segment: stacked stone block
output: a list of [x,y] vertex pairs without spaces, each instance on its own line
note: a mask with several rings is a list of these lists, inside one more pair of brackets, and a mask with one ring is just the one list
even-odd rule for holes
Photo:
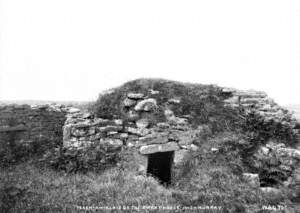
[[300,143],[300,125],[294,115],[286,109],[280,106],[272,99],[268,97],[266,93],[252,90],[248,91],[242,91],[234,89],[228,88],[223,88],[222,93],[231,97],[224,101],[225,106],[236,108],[243,108],[247,113],[254,112],[261,116],[264,120],[267,123],[271,121],[276,122],[274,123],[279,123],[288,128],[292,129],[299,143]]
[[65,120],[65,116],[67,112],[63,106],[57,105],[30,106],[28,105],[7,105],[5,106],[0,106],[0,149],[4,149],[7,144],[12,143],[18,145],[30,146],[33,142],[34,143],[38,144],[41,143],[45,144],[50,147],[62,145],[62,138],[63,134],[62,130]]

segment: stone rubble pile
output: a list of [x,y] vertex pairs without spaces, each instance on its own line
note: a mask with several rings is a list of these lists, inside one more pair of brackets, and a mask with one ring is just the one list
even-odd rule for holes
[[[258,170],[263,172],[260,174],[243,173],[244,180],[248,182],[251,186],[255,187],[259,187],[262,183],[266,185],[265,181],[267,181],[267,185],[259,188],[263,191],[262,192],[270,196],[280,196],[282,193],[281,189],[277,186],[282,186],[293,190],[295,194],[293,196],[299,198],[300,194],[300,150],[292,148],[286,147],[285,144],[281,144],[270,142],[263,146],[253,155],[254,161],[254,167]],[[273,182],[274,177],[278,183]]]
[[[279,143],[270,142],[263,146],[254,154],[254,167],[260,170],[264,168],[269,168],[270,173],[274,171],[283,175],[286,180],[284,183],[286,185],[296,184],[296,185],[300,186],[300,176],[296,175],[298,170],[299,173],[300,167],[300,150],[288,147],[287,148],[285,144]],[[266,174],[269,176],[270,174]],[[294,179],[291,177],[295,177]]]
[[258,91],[248,90],[250,91],[242,91],[234,89],[228,88],[223,88],[222,93],[231,97],[224,101],[225,106],[236,108],[243,108],[247,113],[254,112],[261,116],[266,123],[271,122],[279,123],[286,127],[291,128],[297,137],[300,143],[300,127],[299,123],[292,113],[280,106],[272,99],[268,97],[266,93]]

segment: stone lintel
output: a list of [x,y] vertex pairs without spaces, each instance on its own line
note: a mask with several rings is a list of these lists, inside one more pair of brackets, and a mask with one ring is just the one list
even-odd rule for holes
[[164,152],[175,151],[179,150],[179,146],[174,142],[168,142],[170,143],[162,144],[154,144],[143,146],[140,149],[140,153],[146,155],[146,154],[150,154],[160,152]]

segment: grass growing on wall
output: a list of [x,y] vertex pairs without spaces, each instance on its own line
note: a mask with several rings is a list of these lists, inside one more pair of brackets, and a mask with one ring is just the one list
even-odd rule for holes
[[[135,162],[130,160],[130,154],[127,161],[123,158],[125,166],[121,165],[99,172],[75,173],[66,173],[62,171],[57,171],[28,162],[4,169],[0,172],[0,212],[82,212],[76,206],[153,206],[205,206],[210,205],[219,206],[223,209],[219,212],[261,212],[261,205],[281,205],[292,206],[288,196],[284,193],[279,197],[269,197],[262,194],[258,187],[252,187],[241,179],[241,172],[246,172],[237,150],[232,149],[229,143],[239,143],[240,137],[231,133],[223,133],[215,137],[199,142],[201,149],[185,159],[181,168],[181,173],[169,188],[164,188],[153,178],[138,174],[135,167]],[[210,151],[213,146],[220,150],[215,153]],[[176,212],[172,210],[161,211],[157,210],[155,212]],[[178,212],[185,212],[181,208]],[[125,212],[117,210],[113,212]],[[129,212],[139,212],[134,210]]]
[[[89,108],[99,117],[110,119],[115,118],[123,118],[124,114],[122,110],[122,102],[126,97],[129,92],[143,93],[147,97],[156,99],[159,109],[160,115],[157,117],[164,118],[164,110],[167,104],[168,100],[173,98],[180,99],[180,104],[171,107],[177,117],[188,116],[189,122],[195,125],[211,123],[213,130],[221,130],[225,128],[232,128],[236,123],[239,118],[236,111],[225,107],[223,101],[227,97],[221,92],[221,88],[212,85],[208,85],[184,83],[161,79],[138,79],[126,83],[119,87],[113,89],[109,92],[100,94],[98,100]],[[160,92],[157,94],[151,94],[152,90]]]

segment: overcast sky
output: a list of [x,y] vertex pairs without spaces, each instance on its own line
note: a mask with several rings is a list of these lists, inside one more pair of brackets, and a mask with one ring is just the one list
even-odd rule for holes
[[149,1],[111,0],[105,1],[93,0],[0,0],[0,100],[38,99],[43,100],[94,100],[101,91],[117,86],[129,80],[142,77],[157,77],[188,82],[194,82],[246,89],[264,90],[280,104],[300,103],[300,1],[280,0],[256,0],[246,1],[242,0],[176,1],[153,0]]

